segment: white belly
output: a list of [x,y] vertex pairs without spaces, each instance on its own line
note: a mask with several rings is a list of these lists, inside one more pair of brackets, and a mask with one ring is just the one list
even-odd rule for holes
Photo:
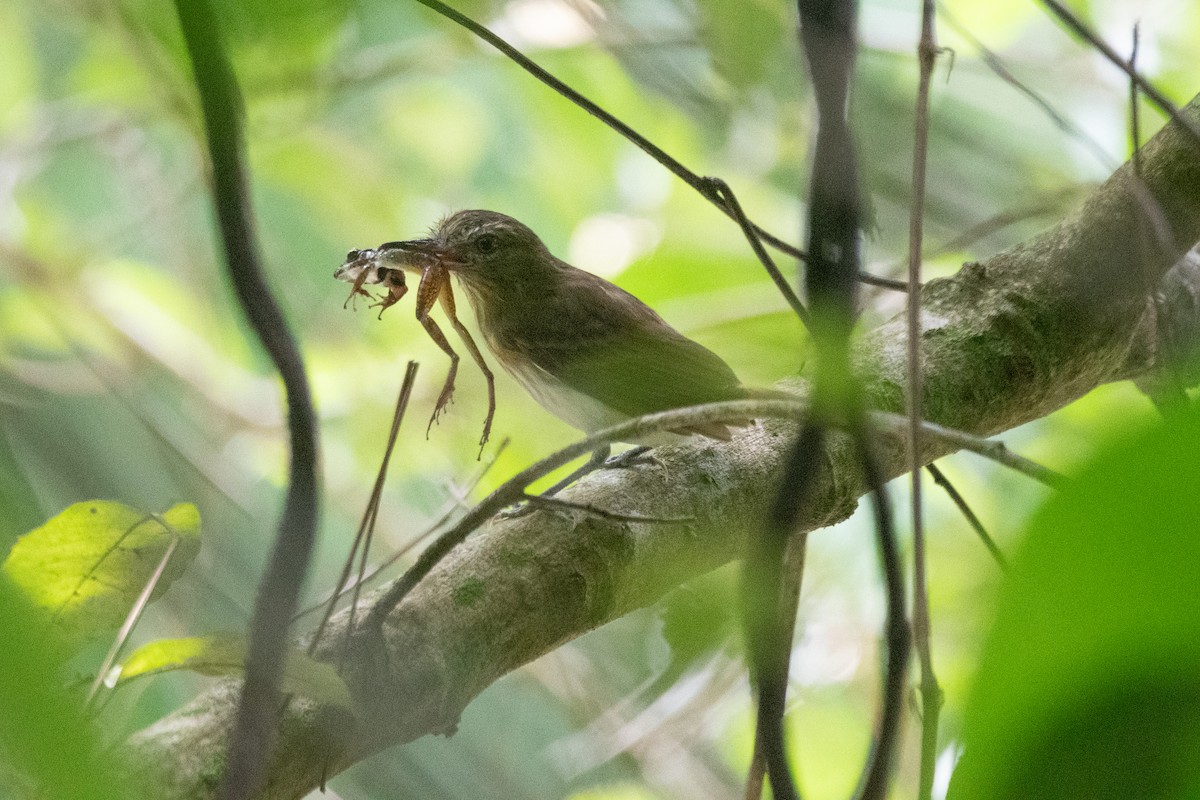
[[[585,394],[573,389],[547,372],[533,365],[514,367],[505,364],[506,368],[543,408],[574,427],[589,433],[627,421],[630,417]],[[654,446],[682,441],[686,437],[665,431],[626,441],[632,444],[642,444]]]

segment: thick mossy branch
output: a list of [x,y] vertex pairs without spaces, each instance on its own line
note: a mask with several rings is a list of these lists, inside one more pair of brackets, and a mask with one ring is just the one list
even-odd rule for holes
[[[382,638],[357,630],[345,673],[358,704],[356,721],[294,701],[288,707],[267,794],[271,798],[300,798],[328,776],[381,749],[431,733],[451,732],[464,706],[497,678],[589,630],[655,600],[682,582],[738,557],[746,533],[757,525],[771,498],[794,430],[789,423],[771,422],[750,428],[727,444],[702,440],[655,451],[660,464],[592,474],[563,497],[624,513],[696,520],[686,525],[628,524],[552,509],[491,524],[450,554],[389,617]],[[1144,193],[1135,192],[1130,167],[1123,167],[1061,224],[1028,242],[924,287],[922,350],[926,415],[935,422],[977,434],[992,434],[1047,415],[1099,385],[1143,371],[1152,345],[1142,273],[1160,279],[1200,238],[1200,147],[1168,125],[1143,150]],[[236,690],[223,683],[132,738],[126,752],[133,773],[155,798],[211,798],[235,709]],[[903,410],[905,321],[900,317],[863,336],[855,352],[874,405],[885,410]],[[848,517],[864,490],[857,460],[848,445],[834,438],[826,470],[800,527],[810,531]],[[905,470],[902,446],[884,440],[879,456],[889,478]],[[1159,214],[1170,226],[1170,242],[1151,238],[1146,214]],[[1193,281],[1164,281],[1163,290],[1199,296]],[[339,644],[347,619],[336,616],[324,641]],[[945,454],[945,446],[928,438],[924,462]],[[1200,123],[1200,101],[1194,100],[1183,113]],[[333,658],[333,643],[318,655]],[[1145,207],[1147,193],[1158,207]]]

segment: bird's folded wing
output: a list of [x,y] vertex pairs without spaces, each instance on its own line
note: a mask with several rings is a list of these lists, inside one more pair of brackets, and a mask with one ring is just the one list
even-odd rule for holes
[[[586,305],[570,315],[575,324],[570,336],[541,336],[521,344],[535,365],[550,373],[565,384],[628,416],[635,416],[661,410],[744,397],[744,393],[736,374],[716,354],[678,333],[649,308],[611,284],[589,284],[590,292],[573,292]],[[616,313],[611,305],[619,302],[624,313]]]

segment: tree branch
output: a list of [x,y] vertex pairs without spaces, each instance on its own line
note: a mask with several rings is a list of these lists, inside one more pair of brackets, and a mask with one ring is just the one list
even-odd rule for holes
[[[345,675],[358,705],[356,722],[297,700],[284,713],[268,791],[272,798],[301,797],[322,779],[377,751],[434,732],[449,733],[466,704],[499,677],[599,625],[655,601],[678,584],[740,556],[747,532],[757,527],[772,499],[795,428],[791,422],[771,421],[747,429],[728,444],[701,439],[655,451],[661,465],[595,473],[563,496],[626,514],[695,519],[680,525],[633,524],[550,511],[493,522],[447,556],[387,618],[381,637],[356,629]],[[941,425],[989,436],[1048,414],[1099,385],[1148,370],[1153,330],[1142,322],[1147,305],[1137,267],[1137,230],[1144,208],[1126,165],[1054,229],[983,262],[968,264],[955,277],[929,282],[922,291],[923,392],[926,416]],[[135,735],[125,749],[132,774],[162,799],[209,798],[236,708],[237,682],[222,682],[181,709]],[[1153,254],[1147,268],[1157,281],[1200,239],[1200,151],[1187,133],[1170,123],[1142,151],[1142,181],[1170,227],[1173,251]],[[864,489],[858,456],[845,436],[832,435],[822,476],[801,516],[800,529],[813,530],[849,517]],[[864,336],[854,350],[874,407],[898,413],[904,407],[905,320],[897,317]],[[901,439],[880,439],[879,462],[887,478],[907,470]],[[923,437],[922,464],[948,453],[953,447],[927,436]],[[334,617],[328,642],[340,642],[347,614]],[[1180,113],[1200,124],[1200,97]],[[325,647],[317,655],[328,658],[337,654]]]

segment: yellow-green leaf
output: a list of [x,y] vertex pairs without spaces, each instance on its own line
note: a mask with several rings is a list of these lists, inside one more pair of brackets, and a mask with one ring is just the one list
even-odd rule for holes
[[[239,675],[243,672],[247,643],[244,637],[228,634],[159,640],[143,646],[131,654],[121,666],[116,682],[117,687],[137,677],[182,669],[213,676]],[[282,691],[301,695],[318,702],[351,708],[349,689],[331,665],[317,661],[302,652],[294,650],[288,653],[281,685]]]
[[178,504],[161,515],[151,515],[112,501],[88,501],[72,505],[17,541],[2,567],[5,574],[72,639],[88,639],[119,627],[169,546],[178,537],[179,543],[151,598],[160,597],[197,554],[200,544],[200,516],[194,504]]

